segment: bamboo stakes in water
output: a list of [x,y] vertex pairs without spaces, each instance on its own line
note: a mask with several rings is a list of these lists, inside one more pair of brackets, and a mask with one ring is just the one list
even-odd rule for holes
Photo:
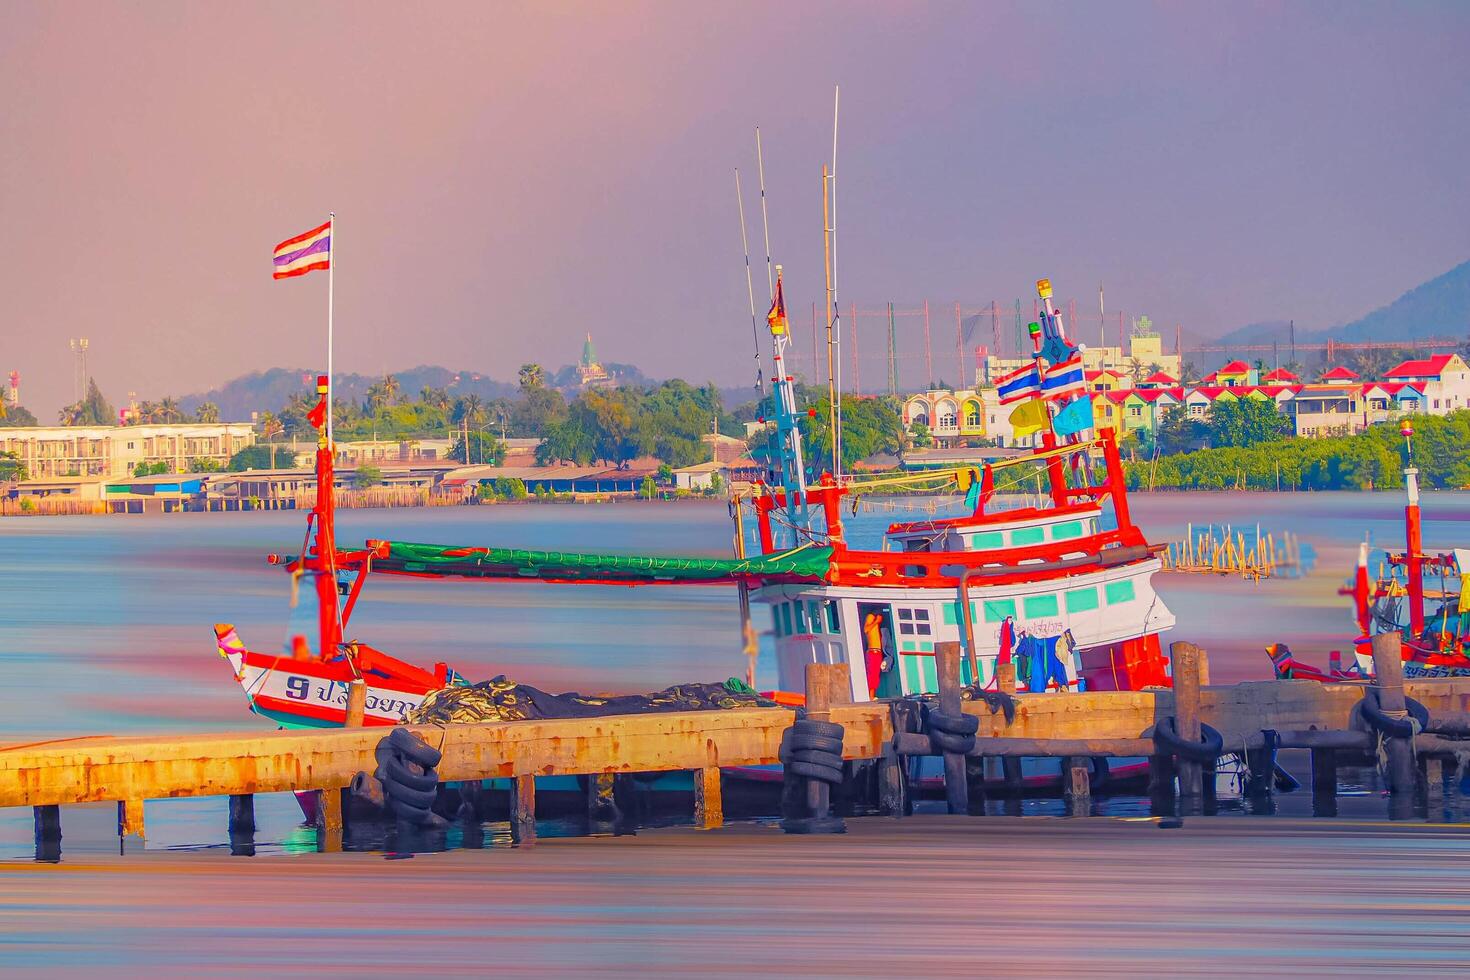
[[1273,532],[1262,535],[1259,525],[1255,526],[1253,539],[1247,539],[1245,533],[1228,525],[1217,527],[1212,525],[1197,533],[1191,522],[1182,541],[1170,543],[1161,556],[1166,570],[1200,574],[1237,574],[1252,581],[1299,573],[1299,552],[1295,536],[1288,532],[1283,533],[1279,544]]

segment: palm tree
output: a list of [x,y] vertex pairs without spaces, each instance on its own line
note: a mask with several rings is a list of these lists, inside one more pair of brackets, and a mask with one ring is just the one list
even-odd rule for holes
[[197,408],[195,417],[197,422],[202,423],[218,423],[220,420],[220,412],[218,406],[212,402],[204,402]]
[[385,374],[381,383],[385,404],[389,405],[393,404],[400,390],[400,384],[397,378],[390,374]]
[[266,439],[270,447],[270,468],[275,469],[274,437],[284,432],[284,426],[280,420],[274,413],[268,411],[260,414],[258,422],[261,430],[262,438]]
[[483,419],[485,411],[483,399],[479,395],[472,393],[459,398],[456,402],[454,408],[454,422],[467,421],[472,425],[478,425]]
[[79,424],[82,414],[82,403],[75,403],[61,408],[58,414],[58,420],[61,425],[66,426],[73,426]]
[[160,421],[165,423],[182,421],[183,415],[176,399],[171,396],[167,396],[159,401],[157,408]]

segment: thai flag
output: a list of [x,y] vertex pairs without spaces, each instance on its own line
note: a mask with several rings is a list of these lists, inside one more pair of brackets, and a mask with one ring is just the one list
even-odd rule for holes
[[280,243],[275,249],[273,279],[281,279],[300,276],[314,270],[330,268],[332,221],[328,222],[319,227]]
[[1082,358],[1080,353],[1068,359],[1053,365],[1046,371],[1046,375],[1041,384],[1041,394],[1048,398],[1056,398],[1084,392],[1086,386]]
[[1033,363],[997,379],[996,384],[1000,404],[1004,405],[1037,395],[1041,385],[1036,364]]

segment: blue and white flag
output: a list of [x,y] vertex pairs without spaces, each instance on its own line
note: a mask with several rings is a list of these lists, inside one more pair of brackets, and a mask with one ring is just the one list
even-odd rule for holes
[[1094,427],[1094,420],[1092,402],[1089,396],[1084,395],[1069,402],[1059,410],[1052,420],[1052,428],[1057,436],[1074,435]]
[[1041,383],[1036,363],[1033,360],[1031,364],[1001,377],[996,382],[999,400],[1002,405],[1037,395],[1040,389]]
[[1041,393],[1044,397],[1053,398],[1084,392],[1086,385],[1082,356],[1078,354],[1067,360],[1049,367],[1041,383]]

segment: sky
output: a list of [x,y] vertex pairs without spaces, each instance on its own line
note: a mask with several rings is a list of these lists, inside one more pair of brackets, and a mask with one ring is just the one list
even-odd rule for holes
[[[73,394],[70,337],[90,339],[90,371],[113,402],[203,391],[247,371],[279,366],[319,369],[325,362],[327,275],[272,281],[272,247],[335,213],[337,369],[375,374],[429,362],[512,380],[522,362],[571,363],[589,330],[604,360],[635,363],[648,374],[735,385],[752,381],[754,354],[735,194],[735,167],[742,179],[758,307],[767,301],[753,131],[762,128],[772,253],[785,266],[800,370],[811,362],[810,305],[822,292],[821,165],[831,162],[833,86],[841,85],[837,196],[838,305],[858,308],[861,385],[882,385],[887,326],[874,310],[931,308],[934,375],[955,377],[954,305],[1030,304],[1037,277],[1090,312],[1103,282],[1108,308],[1209,337],[1253,321],[1289,317],[1308,330],[1349,321],[1469,258],[1470,3],[486,3],[12,3],[0,5],[0,373],[22,372],[22,400],[47,422]],[[895,323],[903,380],[922,381],[923,318],[904,314]]]

